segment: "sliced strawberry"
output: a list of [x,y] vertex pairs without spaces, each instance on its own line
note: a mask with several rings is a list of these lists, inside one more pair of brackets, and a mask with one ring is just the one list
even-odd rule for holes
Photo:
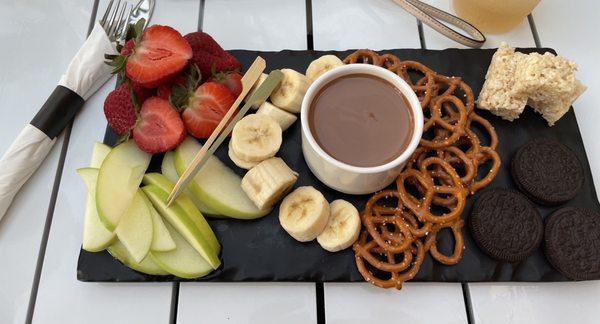
[[217,82],[222,84],[228,87],[236,99],[242,91],[242,85],[241,81],[242,77],[240,73],[233,71],[228,72],[220,72],[215,74],[209,81]]
[[133,54],[129,55],[127,59],[125,69],[127,77],[136,83],[144,87],[151,88],[157,87],[167,82],[187,65],[188,61],[192,56],[192,49],[179,32],[169,26],[154,25],[147,28],[139,42],[133,50]]
[[185,35],[184,37],[191,46],[193,53],[192,61],[199,67],[202,75],[202,80],[207,80],[212,74],[212,67],[214,66],[216,72],[239,70],[241,66],[240,62],[234,57],[226,51],[209,35],[203,32],[195,32]]
[[183,121],[188,132],[196,138],[208,138],[216,128],[235,100],[235,98],[227,87],[222,84],[214,82],[206,82],[197,88],[190,100],[188,105],[185,109],[182,114]]
[[170,105],[168,101],[157,97],[151,97],[145,101],[141,108],[140,114],[140,118],[133,130],[133,138],[141,150],[152,154],[164,152],[175,148],[182,142],[186,135],[184,126],[180,116],[176,110]]
[[104,102],[104,110],[105,116],[110,126],[117,134],[122,135],[127,134],[135,124],[136,120],[136,111],[132,100],[130,88],[127,83],[123,83],[116,89],[109,93]]

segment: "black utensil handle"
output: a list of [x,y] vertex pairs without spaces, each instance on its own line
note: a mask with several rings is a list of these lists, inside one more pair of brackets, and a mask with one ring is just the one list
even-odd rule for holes
[[78,94],[70,89],[60,85],[58,85],[35,116],[30,123],[32,125],[44,132],[50,139],[56,138],[74,117],[84,104],[84,99]]

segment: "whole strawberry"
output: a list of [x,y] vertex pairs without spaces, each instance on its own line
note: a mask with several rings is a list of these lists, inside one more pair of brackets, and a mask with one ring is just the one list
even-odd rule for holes
[[132,54],[135,47],[135,40],[133,39],[129,39],[123,46],[120,51],[120,54],[126,56],[128,56]]
[[104,104],[104,112],[107,120],[111,128],[119,135],[124,135],[128,133],[135,124],[137,116],[136,115],[136,110],[132,98],[132,91],[127,83],[123,83],[116,89],[111,92],[106,98]]
[[141,108],[139,120],[136,123],[132,133],[133,138],[140,149],[151,154],[166,152],[175,148],[184,140],[186,134],[183,122],[179,114],[171,104],[167,100],[157,97],[151,97],[145,101]]
[[183,74],[180,74],[175,77],[169,82],[162,85],[157,88],[156,95],[161,98],[168,100],[171,94],[173,87],[177,85],[181,85],[182,86],[186,84],[187,80],[187,76]]
[[191,61],[199,67],[203,80],[207,80],[212,74],[212,67],[217,72],[231,71],[240,69],[241,65],[238,60],[226,51],[209,35],[203,32],[195,32],[185,35],[184,37],[191,47],[193,55]]
[[142,104],[146,101],[145,100],[154,95],[154,90],[143,87],[142,86],[131,81],[129,81],[130,86],[133,90],[134,95],[135,94],[137,102],[140,106]]

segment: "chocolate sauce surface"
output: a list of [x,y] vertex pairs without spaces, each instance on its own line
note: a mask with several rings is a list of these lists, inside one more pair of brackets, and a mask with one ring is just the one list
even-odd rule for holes
[[409,143],[414,129],[413,118],[409,103],[403,94],[389,82],[378,77],[365,74],[350,74],[335,79],[323,86],[316,95],[309,110],[308,121],[311,133],[320,147],[328,154],[335,159],[350,165],[361,167],[371,167],[383,165],[395,159],[405,150]]

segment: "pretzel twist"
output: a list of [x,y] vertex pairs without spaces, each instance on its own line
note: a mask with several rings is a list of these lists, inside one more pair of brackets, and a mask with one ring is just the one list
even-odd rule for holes
[[[423,128],[423,132],[426,132],[433,127],[437,127],[448,132],[446,134],[443,138],[436,138],[429,140],[422,138],[420,142],[420,145],[426,148],[434,149],[446,147],[450,146],[456,142],[465,132],[465,127],[467,123],[467,114],[463,103],[459,98],[452,96],[438,97],[430,108],[431,116],[426,120]],[[442,107],[446,102],[457,107],[458,113],[458,117],[454,120],[448,121],[442,118]]]
[[[398,64],[388,67],[388,69],[398,75],[408,83],[416,94],[421,104],[422,108],[426,108],[430,103],[434,93],[435,79],[435,72],[434,72],[424,65],[415,61],[402,61]],[[414,82],[410,74],[411,71],[418,74],[423,75],[419,80]],[[420,79],[425,79],[425,81],[419,84]]]
[[385,68],[388,69],[393,66],[398,65],[402,62],[399,58],[392,54],[384,54],[380,56],[380,66]]
[[344,59],[342,63],[348,64],[352,64],[361,63],[374,65],[381,66],[382,62],[381,58],[378,54],[371,50],[365,49],[361,49],[351,54]]
[[[425,241],[425,250],[430,252],[431,256],[437,261],[446,265],[453,265],[458,263],[462,257],[464,249],[464,238],[461,230],[464,225],[464,221],[461,218],[451,223],[439,224],[434,225],[432,231]],[[443,228],[450,228],[454,236],[455,243],[452,255],[447,256],[438,251],[437,246],[437,235]]]

